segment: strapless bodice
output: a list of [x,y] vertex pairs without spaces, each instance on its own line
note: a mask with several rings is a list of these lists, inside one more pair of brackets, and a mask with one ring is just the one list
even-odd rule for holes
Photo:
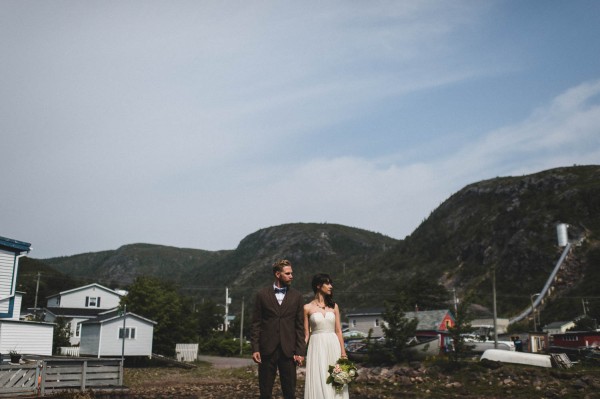
[[315,312],[310,315],[309,320],[311,329],[311,333],[314,334],[325,332],[335,332],[335,323],[336,321],[334,312],[329,311],[327,312]]

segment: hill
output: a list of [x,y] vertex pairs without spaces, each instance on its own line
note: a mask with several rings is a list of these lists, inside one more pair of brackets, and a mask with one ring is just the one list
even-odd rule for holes
[[39,260],[61,273],[114,287],[128,285],[137,275],[151,275],[176,281],[184,292],[199,300],[207,297],[222,303],[226,286],[230,288],[233,299],[233,311],[239,311],[242,297],[251,300],[254,291],[271,280],[270,264],[278,258],[289,258],[294,265],[296,287],[310,297],[310,277],[317,272],[327,272],[333,276],[337,299],[346,310],[369,306],[381,306],[384,300],[392,297],[402,283],[416,275],[441,283],[461,297],[470,292],[478,304],[489,308],[491,304],[491,270],[496,269],[499,317],[509,317],[528,306],[531,295],[540,291],[559,257],[562,249],[557,246],[556,223],[569,223],[569,238],[577,242],[555,284],[553,296],[542,312],[542,321],[575,317],[583,299],[590,303],[586,311],[600,318],[600,305],[597,283],[600,277],[600,165],[559,168],[519,177],[501,177],[470,184],[447,199],[405,240],[398,240],[376,233],[350,227],[332,224],[298,223],[264,228],[245,237],[235,250],[209,251],[142,244],[126,245],[116,250]]

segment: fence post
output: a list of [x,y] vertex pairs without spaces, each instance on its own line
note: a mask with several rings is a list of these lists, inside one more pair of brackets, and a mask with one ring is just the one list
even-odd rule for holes
[[119,384],[122,388],[123,385],[124,379],[124,362],[122,358],[119,363]]
[[82,372],[81,387],[81,391],[84,392],[86,388],[86,383],[87,365],[87,360],[84,360],[82,364]]
[[45,396],[45,389],[46,377],[47,363],[44,359],[41,362],[41,373],[40,392],[40,396],[43,397]]

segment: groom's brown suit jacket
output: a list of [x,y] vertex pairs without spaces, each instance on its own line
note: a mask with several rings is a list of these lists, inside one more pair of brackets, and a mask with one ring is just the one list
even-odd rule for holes
[[280,344],[285,356],[290,357],[297,355],[304,356],[306,349],[304,338],[303,315],[303,307],[304,303],[301,292],[289,287],[281,305],[278,303],[272,286],[261,289],[257,294],[255,300],[252,320],[251,343],[253,352],[260,352],[261,356],[270,356]]

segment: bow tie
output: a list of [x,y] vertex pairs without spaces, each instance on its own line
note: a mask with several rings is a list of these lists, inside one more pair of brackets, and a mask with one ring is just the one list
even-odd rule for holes
[[274,291],[277,295],[277,293],[281,293],[285,294],[287,290],[287,288],[283,287],[285,288],[274,288]]

